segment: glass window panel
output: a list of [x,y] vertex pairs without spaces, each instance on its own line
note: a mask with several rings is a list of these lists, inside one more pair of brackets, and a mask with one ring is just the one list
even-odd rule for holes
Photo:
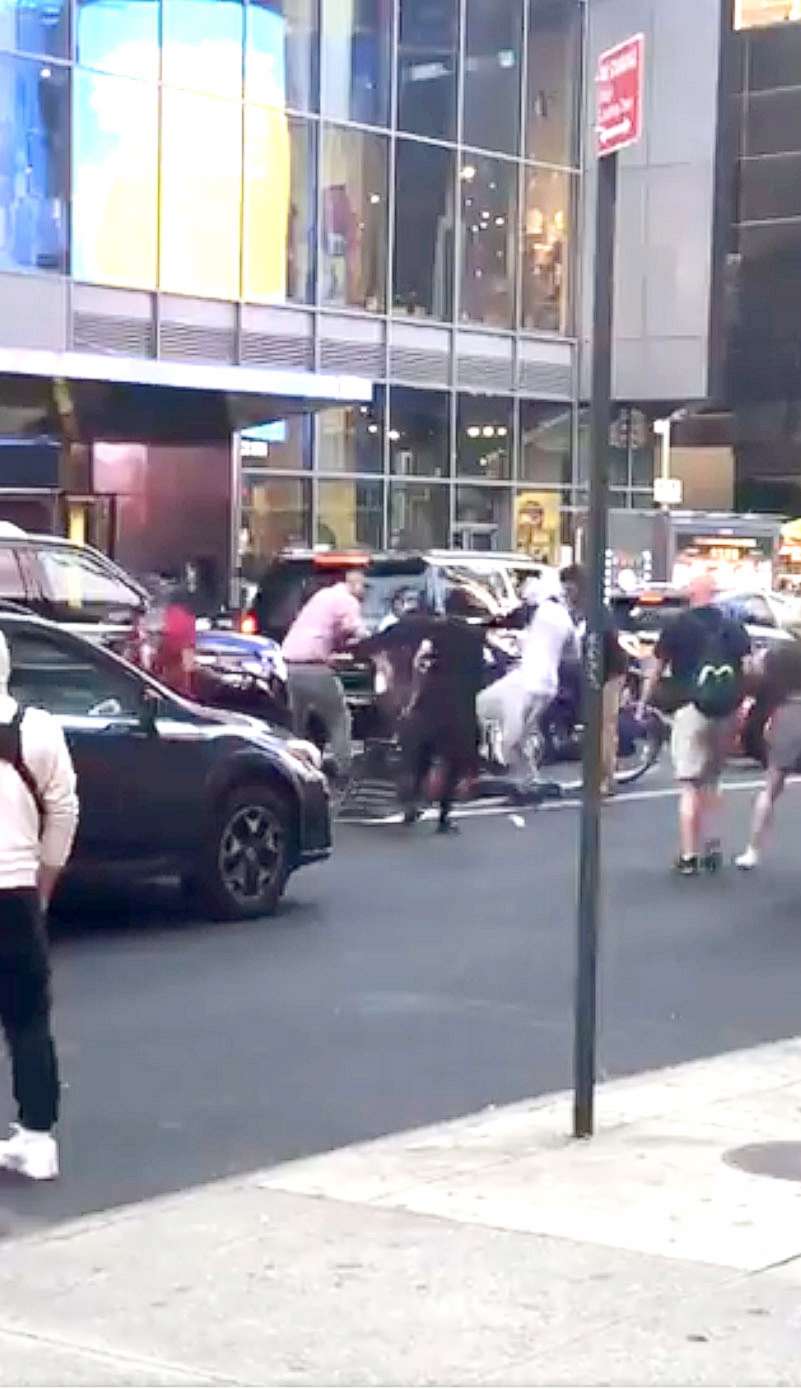
[[801,26],[786,25],[751,34],[748,45],[748,84],[751,90],[760,91],[797,86],[799,82],[799,65],[801,61]]
[[323,132],[323,248],[321,270],[321,297],[323,303],[363,308],[374,312],[384,310],[385,302],[387,231],[387,140],[383,137],[362,132],[328,127]]
[[44,56],[69,57],[69,0],[0,0],[0,48]]
[[122,78],[75,70],[73,85],[72,273],[76,278],[102,284],[154,289],[157,281],[157,201],[158,101],[157,88]]
[[396,225],[393,306],[413,316],[451,320],[453,311],[452,298],[454,227],[454,155],[450,150],[414,141],[398,140],[396,152]]
[[528,73],[526,111],[526,152],[528,157],[545,163],[576,166],[578,162],[579,115],[581,90],[582,0],[529,0]]
[[450,497],[448,484],[410,483],[391,482],[389,497],[389,545],[394,549],[414,551],[448,547],[450,538]]
[[170,85],[233,97],[240,95],[242,90],[243,0],[165,0],[163,14],[163,80]]
[[458,52],[458,0],[400,0],[400,18],[398,72],[398,125],[401,130],[448,140],[456,139],[456,79]]
[[448,477],[450,472],[450,398],[447,393],[392,386],[390,394],[390,409],[389,434],[391,471],[396,474],[434,477]]
[[307,302],[313,298],[315,247],[315,131],[311,123],[286,115],[284,109],[249,105],[245,106],[243,296],[253,302]]
[[772,92],[749,93],[745,111],[745,151],[748,155],[775,154],[797,150],[801,145],[801,86]]
[[499,327],[511,327],[514,301],[517,182],[517,165],[476,155],[464,154],[460,170],[462,225],[461,252],[461,316],[463,320]]
[[522,327],[529,329],[567,334],[573,330],[573,237],[576,182],[574,176],[551,170],[532,169],[525,171],[522,225]]
[[513,443],[513,402],[511,398],[463,395],[459,396],[457,410],[457,432],[456,467],[457,475],[479,477],[485,480],[497,480],[510,478]]
[[299,111],[316,111],[318,106],[317,0],[249,0],[247,11],[246,50],[246,95],[251,100],[270,105],[286,105]]
[[323,472],[377,473],[383,471],[383,404],[379,390],[375,405],[326,409],[319,416],[318,451],[318,467]]
[[742,161],[739,167],[739,181],[740,195],[739,222],[766,221],[801,216],[801,154],[789,154],[760,159],[750,159]]
[[159,37],[160,21],[160,0],[77,0],[77,61],[84,66],[119,75],[158,80],[160,65]]
[[456,518],[454,528],[454,539],[457,547],[467,550],[507,550],[511,548],[511,518],[512,514],[511,495],[509,489],[477,486],[459,486],[456,490]]
[[240,447],[243,468],[253,477],[259,472],[283,469],[290,471],[302,471],[311,468],[311,448],[313,416],[295,415],[283,420],[273,420],[261,425],[251,427],[242,433]]
[[519,148],[521,59],[522,39],[522,0],[468,0],[467,7],[464,91],[464,144],[515,154]]
[[801,3],[797,0],[735,0],[735,14],[734,23],[735,29],[741,29],[782,23],[793,20],[801,20]]
[[308,546],[311,542],[311,523],[312,515],[311,482],[303,479],[267,477],[259,470],[253,472],[244,467],[242,493],[242,528],[240,538],[241,563],[244,578],[254,581],[260,580],[270,559],[285,548]]
[[316,543],[329,545],[337,549],[354,546],[378,549],[383,548],[383,481],[377,480],[363,481],[350,479],[323,480],[319,483]]
[[520,408],[520,477],[547,487],[570,486],[572,479],[572,437],[573,429],[572,412],[569,406],[522,400]]
[[323,86],[322,109],[328,116],[370,125],[387,125],[389,112],[390,75],[389,68],[390,40],[392,29],[392,0],[322,0],[322,40]]
[[66,270],[68,227],[68,70],[34,61],[0,55],[0,269]]
[[165,88],[163,93],[160,287],[176,293],[233,299],[239,296],[241,159],[242,151],[242,104]]

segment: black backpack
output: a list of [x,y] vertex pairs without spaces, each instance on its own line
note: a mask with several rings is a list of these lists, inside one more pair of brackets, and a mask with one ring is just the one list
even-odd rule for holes
[[742,677],[739,661],[731,656],[731,644],[727,637],[727,623],[722,613],[718,623],[706,633],[702,654],[691,679],[690,698],[697,710],[707,718],[716,719],[728,717],[736,711],[742,699]]
[[9,763],[17,773],[29,792],[36,806],[41,823],[44,819],[45,807],[41,792],[31,771],[25,762],[22,751],[21,732],[25,711],[18,707],[12,720],[7,724],[0,724],[0,760]]

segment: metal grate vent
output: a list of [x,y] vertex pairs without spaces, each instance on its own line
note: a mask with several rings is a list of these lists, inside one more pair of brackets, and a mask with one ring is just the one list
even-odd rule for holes
[[235,362],[236,336],[233,329],[165,322],[161,322],[159,337],[161,358],[176,360],[196,360],[230,364]]
[[311,341],[306,338],[250,332],[246,332],[242,334],[241,347],[241,364],[256,366],[260,365],[288,369],[310,370],[313,365],[313,353]]
[[323,339],[320,345],[320,368],[323,372],[342,373],[351,373],[372,378],[383,378],[385,373],[385,352],[382,344],[372,344]]
[[458,385],[468,388],[511,391],[513,386],[511,361],[495,358],[465,356],[458,358],[457,367]]
[[393,379],[430,385],[448,385],[450,360],[447,354],[422,351],[399,347],[390,347],[390,372]]
[[72,321],[72,343],[75,350],[108,353],[147,358],[155,354],[155,336],[151,320],[145,319],[100,315],[83,312],[75,312]]
[[519,366],[519,386],[522,391],[533,394],[543,393],[569,400],[572,395],[572,372],[570,366],[564,365],[520,361]]

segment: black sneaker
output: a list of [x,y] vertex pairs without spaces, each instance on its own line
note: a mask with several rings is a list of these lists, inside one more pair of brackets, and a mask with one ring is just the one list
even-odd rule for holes
[[459,826],[450,819],[445,819],[438,822],[436,833],[442,835],[448,835],[455,836],[460,834]]
[[700,870],[699,858],[696,854],[691,856],[679,856],[674,864],[674,871],[680,876],[690,877],[697,876]]

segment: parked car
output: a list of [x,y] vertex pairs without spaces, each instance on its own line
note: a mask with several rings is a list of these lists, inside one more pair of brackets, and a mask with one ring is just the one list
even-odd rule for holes
[[150,601],[146,588],[105,556],[94,550],[55,536],[29,534],[14,526],[3,523],[0,527],[0,599],[19,603],[38,615],[67,626],[70,630],[90,636],[123,636],[146,613]]
[[326,858],[331,850],[329,795],[316,750],[245,715],[209,709],[181,698],[107,650],[55,624],[0,607],[0,628],[9,642],[12,664],[11,691],[20,704],[46,708],[63,726],[78,770],[81,821],[71,872],[107,869],[132,877],[177,874],[195,893],[204,910],[221,919],[258,917],[274,911],[290,875],[304,865]]
[[[623,643],[630,655],[645,660],[652,654],[664,626],[689,606],[688,592],[666,585],[656,584],[633,594],[612,594],[611,608],[623,636]],[[738,591],[718,593],[714,601],[730,616],[743,623],[751,639],[753,650],[759,652],[795,640],[792,630],[777,623],[765,595]]]

